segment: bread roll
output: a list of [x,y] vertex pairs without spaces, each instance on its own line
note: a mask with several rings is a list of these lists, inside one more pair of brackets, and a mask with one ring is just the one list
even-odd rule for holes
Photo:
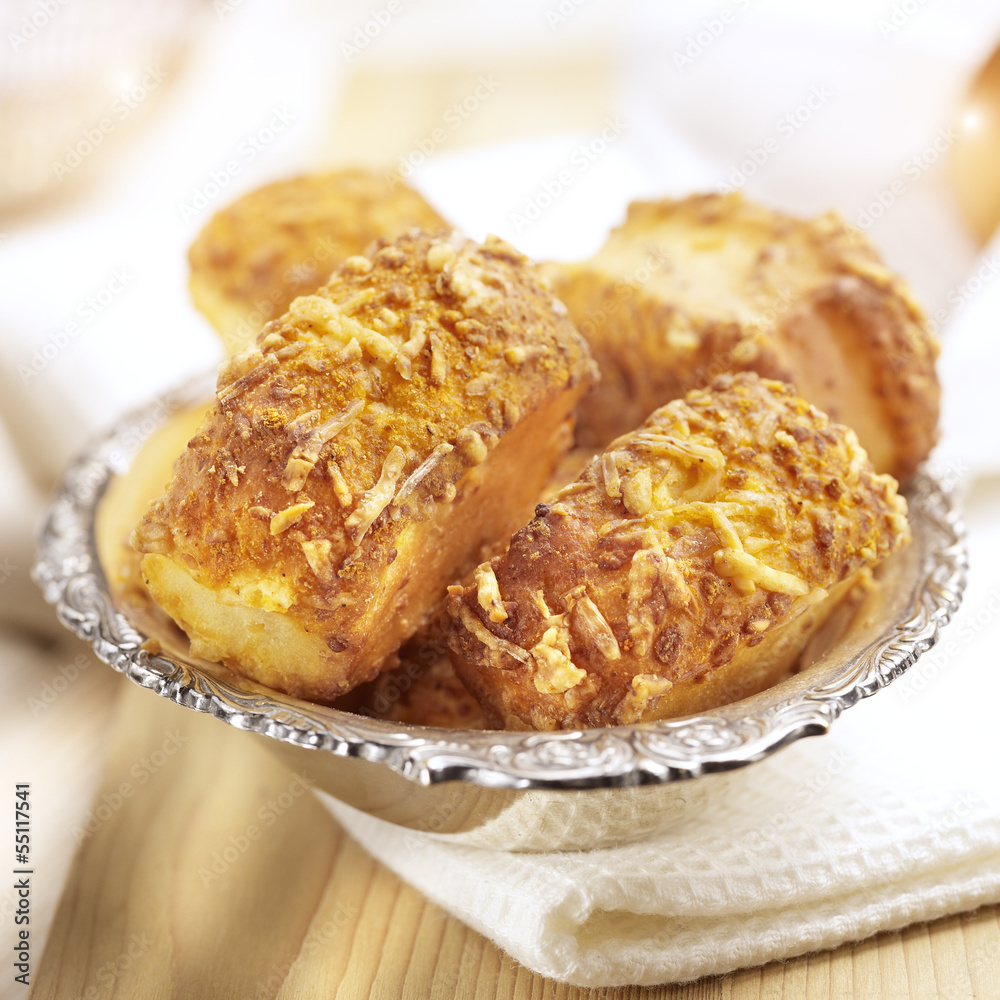
[[618,439],[514,535],[507,553],[477,567],[472,585],[451,587],[444,628],[460,678],[497,721],[511,728],[555,729],[635,723],[701,711],[763,690],[787,674],[810,634],[863,573],[909,539],[904,503],[891,476],[875,475],[852,430],[836,424],[782,384],[744,373],[717,377],[709,391],[699,390],[654,412],[642,427]]
[[263,330],[257,347],[232,357],[220,371],[216,404],[178,462],[173,480],[133,533],[148,591],[190,637],[192,652],[294,695],[327,701],[374,676],[383,660],[420,627],[449,582],[476,565],[482,548],[523,524],[565,446],[572,410],[596,377],[593,362],[561,304],[535,280],[533,265],[506,243],[490,237],[482,247],[453,235],[442,238],[414,231],[394,242],[379,242],[370,257],[350,257],[318,293],[296,299],[287,314]]
[[401,182],[391,186],[381,176],[362,169],[348,169],[279,181],[251,192],[213,216],[189,249],[190,291],[196,306],[205,314],[223,338],[229,354],[249,347],[265,323],[282,315],[295,297],[314,292],[347,257],[362,253],[375,239],[396,237],[413,226],[429,230],[450,227],[419,194]]
[[653,409],[724,372],[747,370],[792,383],[800,394],[835,419],[853,427],[876,468],[904,481],[928,454],[935,440],[940,394],[933,364],[939,350],[922,312],[904,282],[886,268],[866,238],[831,213],[807,222],[755,205],[735,194],[694,196],[681,200],[631,204],[627,218],[596,256],[582,264],[546,265],[545,272],[588,342],[603,374],[599,387],[582,403],[578,427],[579,443],[599,447],[638,425]]

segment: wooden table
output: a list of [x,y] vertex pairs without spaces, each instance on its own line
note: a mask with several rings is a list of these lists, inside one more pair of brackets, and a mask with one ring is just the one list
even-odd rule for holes
[[[179,998],[313,1000],[317,998],[575,998],[673,998],[921,998],[991,998],[1000,996],[1000,907],[991,907],[822,953],[683,985],[589,990],[560,985],[526,970],[484,938],[431,903],[366,854],[258,739],[122,681],[103,781],[35,975],[32,1000],[86,998]],[[256,839],[245,836],[249,826],[261,830]]]

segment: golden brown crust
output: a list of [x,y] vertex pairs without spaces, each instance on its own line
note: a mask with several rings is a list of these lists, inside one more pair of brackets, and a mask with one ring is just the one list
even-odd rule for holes
[[560,429],[594,377],[594,365],[561,304],[536,282],[532,264],[505,242],[489,237],[484,245],[414,231],[391,243],[380,240],[370,258],[350,257],[317,294],[297,299],[285,316],[264,328],[257,347],[233,357],[220,370],[216,405],[176,466],[174,479],[132,536],[152,595],[191,636],[195,652],[294,694],[329,700],[374,675],[381,660],[417,629],[450,580],[476,562],[480,547],[522,523],[559,456]]
[[[851,585],[859,571],[878,562],[908,539],[904,504],[891,477],[875,475],[852,430],[835,424],[784,385],[745,373],[718,377],[709,391],[697,390],[655,412],[640,429],[618,439],[513,538],[507,554],[479,567],[471,586],[451,588],[445,628],[458,673],[472,692],[511,727],[553,728],[621,724],[704,709],[717,697],[749,694],[774,681],[774,669],[785,669],[822,615],[816,608]],[[721,670],[734,662],[747,682]]]
[[925,317],[904,282],[887,269],[867,239],[831,213],[812,220],[801,220],[755,205],[736,195],[695,195],[682,200],[631,204],[627,219],[595,257],[579,265],[546,264],[546,274],[589,343],[602,371],[602,382],[580,408],[578,438],[582,443],[600,446],[641,422],[653,409],[724,372],[747,370],[792,383],[803,396],[838,420],[853,426],[877,469],[904,481],[928,454],[935,440],[940,394],[934,366],[938,348]]
[[394,238],[410,228],[433,230],[450,227],[419,194],[401,182],[390,186],[382,176],[362,169],[346,169],[333,172],[302,176],[273,183],[249,193],[213,216],[189,249],[190,289],[194,302],[222,335],[230,354],[249,346],[265,322],[282,315],[296,296],[313,293],[346,258],[363,252],[376,238]]
[[129,537],[151,502],[161,495],[171,479],[174,462],[203,421],[208,404],[178,410],[166,416],[162,424],[149,436],[135,456],[126,474],[113,476],[102,496],[95,515],[95,541],[102,569],[111,594],[119,607],[132,611],[146,606],[149,597],[142,579],[140,565],[142,556],[129,543]]

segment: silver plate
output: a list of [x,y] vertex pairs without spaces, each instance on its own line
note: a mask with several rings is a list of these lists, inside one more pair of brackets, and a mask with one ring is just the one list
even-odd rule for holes
[[98,559],[94,531],[96,507],[113,473],[122,474],[167,412],[210,398],[215,376],[198,379],[170,397],[129,415],[69,469],[45,519],[33,575],[64,624],[93,645],[96,655],[136,683],[193,710],[208,713],[237,728],[270,737],[268,743],[299,770],[307,770],[321,791],[390,821],[472,843],[511,849],[583,847],[640,835],[667,824],[704,800],[691,785],[721,790],[722,781],[681,781],[746,766],[800,737],[825,733],[842,711],[890,683],[936,642],[941,628],[957,609],[965,586],[967,562],[963,528],[952,498],[927,474],[918,474],[907,490],[914,541],[880,569],[880,603],[855,616],[838,639],[803,672],[754,697],[692,717],[616,728],[549,733],[453,731],[390,723],[285,696],[238,677],[218,665],[188,658],[175,643],[157,656],[142,647],[152,630],[114,603]]

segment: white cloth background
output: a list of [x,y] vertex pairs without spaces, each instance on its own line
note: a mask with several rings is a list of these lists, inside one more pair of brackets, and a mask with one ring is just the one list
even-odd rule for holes
[[[366,57],[371,64],[483,58],[610,39],[618,47],[623,133],[535,225],[518,232],[513,213],[592,136],[558,135],[431,157],[413,178],[443,213],[476,237],[494,230],[536,256],[584,256],[598,246],[631,197],[683,193],[724,183],[769,136],[782,141],[742,187],[750,195],[804,213],[835,207],[855,223],[887,183],[904,175],[907,189],[868,231],[943,326],[946,433],[933,463],[965,493],[973,566],[966,603],[938,646],[891,688],[845,714],[828,737],[801,742],[744,772],[724,810],[619,850],[552,856],[511,856],[414,839],[342,806],[338,818],[385,863],[531,967],[555,977],[591,985],[686,978],[792,955],[1000,898],[1000,730],[994,717],[1000,694],[995,655],[1000,617],[1000,449],[985,417],[997,389],[1000,280],[966,285],[980,261],[958,221],[940,162],[910,178],[904,167],[950,120],[963,87],[1000,33],[1000,15],[990,3],[921,6],[888,35],[870,4],[732,3],[733,21],[681,70],[674,59],[719,11],[718,5],[577,3],[565,21],[551,26],[537,4],[511,3],[500,31],[489,5],[439,1],[407,11]],[[70,832],[94,787],[101,746],[100,711],[76,718],[75,699],[102,686],[95,670],[39,717],[27,703],[73,654],[37,640],[60,631],[28,579],[32,532],[47,486],[91,433],[218,359],[216,339],[186,299],[185,247],[213,209],[264,181],[322,165],[315,135],[330,118],[349,66],[336,53],[367,5],[271,4],[249,0],[207,13],[185,63],[146,122],[60,201],[5,218],[0,226],[0,410],[4,433],[0,437],[0,647],[3,657],[2,777],[34,782],[43,801],[34,847],[51,883],[36,912],[36,933],[46,927],[73,846]],[[242,142],[264,126],[277,108],[290,112],[291,122],[201,215],[187,219],[180,209]],[[17,374],[118,270],[131,274],[127,287],[36,375],[25,380]],[[830,95],[791,136],[777,129],[783,117],[824,86]],[[997,244],[981,260],[1000,259]]]

